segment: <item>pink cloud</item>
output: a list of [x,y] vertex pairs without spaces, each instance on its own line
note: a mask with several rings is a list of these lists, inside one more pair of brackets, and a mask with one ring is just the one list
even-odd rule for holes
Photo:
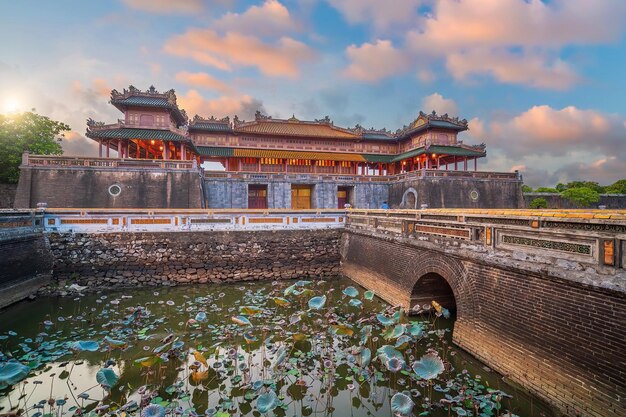
[[378,40],[374,43],[365,43],[360,46],[352,45],[346,49],[346,54],[351,62],[349,66],[344,70],[343,74],[348,77],[361,81],[372,82],[406,71],[409,65],[409,62],[401,50],[395,48],[389,40]]
[[244,35],[234,32],[229,32],[222,36],[210,29],[189,29],[185,34],[175,36],[167,41],[164,46],[165,51],[173,55],[191,58],[198,62],[223,70],[231,71],[234,66],[256,67],[264,74],[270,76],[283,76],[294,78],[299,75],[299,65],[304,62],[309,61],[314,57],[314,53],[308,46],[303,43],[288,37],[282,37],[274,43],[266,43],[255,37]]
[[301,30],[301,25],[293,19],[288,9],[277,0],[268,0],[260,6],[253,5],[244,12],[240,14],[234,13],[227,13],[211,26],[215,29],[226,32],[232,31],[244,34],[262,36],[280,36],[290,32]]
[[458,107],[456,102],[452,99],[448,99],[444,98],[440,93],[434,93],[430,95],[423,98],[422,103],[422,110],[428,113],[434,110],[439,114],[443,114],[447,113],[451,116],[458,116]]
[[186,94],[178,96],[178,102],[181,107],[185,109],[190,116],[197,114],[203,117],[213,116],[218,117],[230,116],[237,114],[242,118],[252,118],[256,110],[262,110],[262,103],[258,100],[248,95],[232,96],[222,96],[216,99],[205,99],[198,91],[191,89]]
[[232,89],[228,85],[212,76],[206,73],[192,73],[185,71],[183,71],[176,74],[176,80],[180,82],[189,86],[209,89],[224,93],[229,93]]
[[393,3],[377,0],[328,0],[330,4],[341,12],[345,16],[347,21],[352,24],[362,23],[367,24],[372,23],[377,30],[385,30],[400,25],[407,25],[413,23],[418,17],[417,11],[419,7],[428,1],[418,0],[394,0]]
[[534,87],[564,90],[579,82],[580,78],[569,64],[559,59],[551,61],[542,54],[525,53],[521,54],[513,54],[503,50],[490,50],[479,48],[481,49],[471,49],[465,52],[453,53],[447,56],[446,66],[449,72],[458,80],[468,80],[474,75],[489,74],[498,81],[505,83],[525,84]]

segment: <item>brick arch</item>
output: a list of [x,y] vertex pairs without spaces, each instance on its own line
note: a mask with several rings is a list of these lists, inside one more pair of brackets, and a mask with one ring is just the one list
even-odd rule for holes
[[457,312],[457,320],[464,319],[469,319],[475,317],[477,305],[475,298],[476,294],[473,288],[472,282],[468,278],[464,265],[457,259],[435,252],[429,251],[424,251],[417,254],[408,264],[403,274],[407,278],[407,282],[412,292],[422,280],[431,277],[435,274],[444,279],[451,289],[453,294]]

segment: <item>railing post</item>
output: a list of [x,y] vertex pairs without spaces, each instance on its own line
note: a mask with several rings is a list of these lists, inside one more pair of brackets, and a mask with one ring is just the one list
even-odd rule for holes
[[29,164],[29,151],[24,151],[22,154],[22,165],[26,166],[27,165]]

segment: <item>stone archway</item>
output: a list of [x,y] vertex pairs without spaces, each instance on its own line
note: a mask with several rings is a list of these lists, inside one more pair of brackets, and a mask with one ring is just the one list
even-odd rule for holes
[[401,208],[410,209],[417,209],[417,201],[418,195],[416,190],[412,187],[409,187],[404,193],[402,197],[401,206]]
[[455,309],[457,314],[457,320],[470,320],[477,316],[477,308],[476,295],[473,289],[473,284],[468,278],[464,266],[459,260],[439,253],[428,251],[419,251],[403,272],[404,276],[410,277],[408,282],[411,293],[411,300],[410,309],[419,302],[421,304],[429,303],[434,299],[445,307]]

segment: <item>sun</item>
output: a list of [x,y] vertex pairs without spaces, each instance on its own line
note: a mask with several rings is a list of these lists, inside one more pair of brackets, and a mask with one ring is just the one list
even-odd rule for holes
[[18,100],[14,98],[9,98],[4,101],[3,106],[3,112],[8,113],[10,113],[17,112],[20,107],[20,104]]

